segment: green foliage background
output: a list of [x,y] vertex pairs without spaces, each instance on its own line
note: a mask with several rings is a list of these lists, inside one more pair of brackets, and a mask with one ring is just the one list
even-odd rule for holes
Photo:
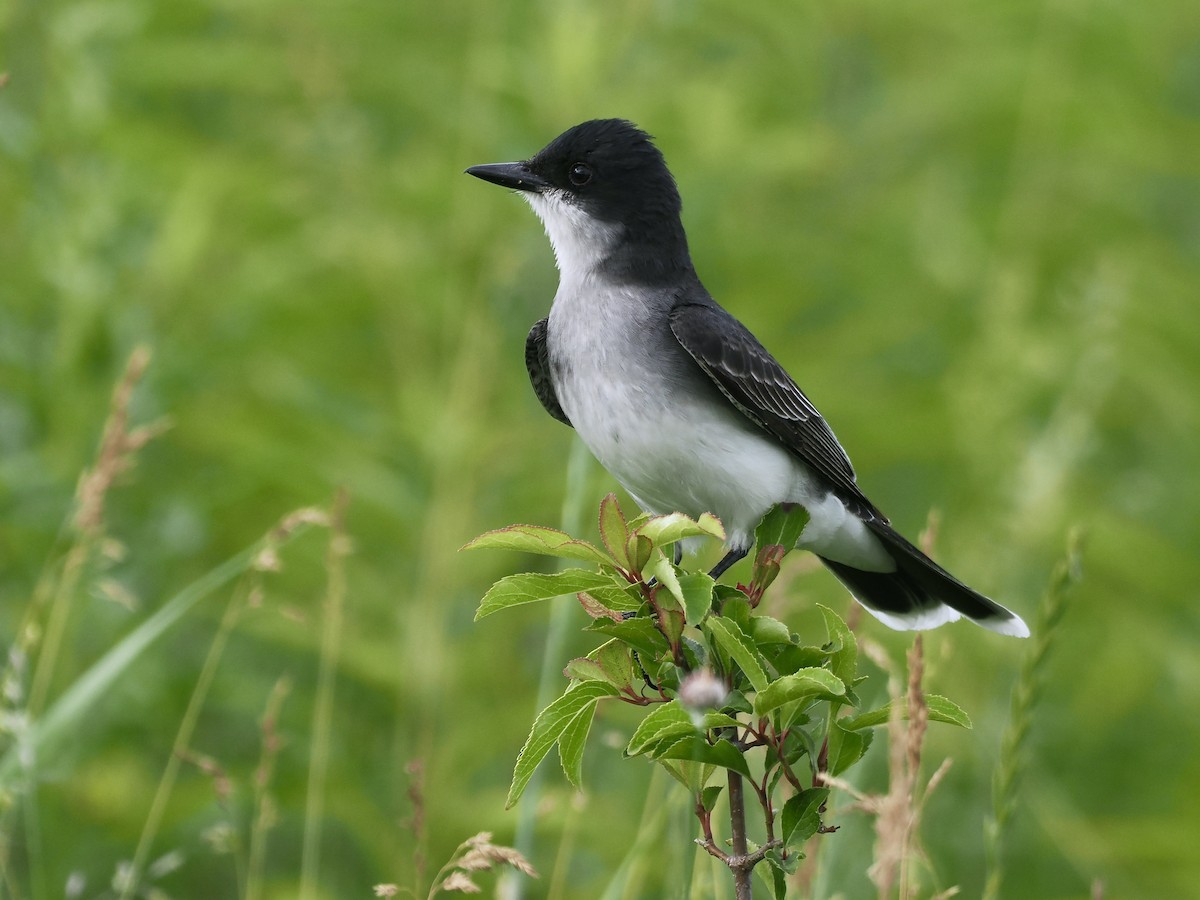
[[[0,314],[0,634],[9,645],[101,431],[111,387],[135,344],[155,352],[134,415],[173,422],[108,501],[109,529],[128,551],[108,574],[139,601],[132,610],[88,590],[76,598],[56,693],[175,591],[262,535],[283,513],[348,488],[353,544],[321,869],[326,897],[369,896],[371,884],[413,876],[407,761],[422,760],[433,868],[466,836],[486,828],[510,840],[516,817],[502,810],[512,763],[533,715],[546,611],[525,610],[471,624],[485,586],[531,560],[455,551],[472,535],[516,520],[558,524],[572,436],[540,410],[526,383],[521,351],[527,326],[546,313],[557,280],[547,242],[524,203],[460,174],[467,165],[525,157],[567,126],[591,116],[627,116],[657,135],[681,186],[694,259],[711,292],[758,333],[808,390],[849,448],[867,492],[911,535],[934,504],[945,514],[938,555],[956,572],[1033,620],[1038,595],[1071,524],[1087,528],[1086,578],[1060,631],[1033,729],[1005,883],[1012,897],[1081,897],[1098,877],[1115,897],[1186,896],[1200,879],[1200,590],[1200,11],[1190,4],[849,2],[459,3],[84,0],[49,4],[15,0],[0,16]],[[236,783],[224,808],[204,775],[186,768],[154,853],[181,850],[186,862],[159,885],[176,897],[232,896],[233,867],[201,838],[218,821],[246,822],[266,697],[282,673],[292,677],[274,786],[280,813],[267,856],[268,896],[295,896],[324,578],[321,540],[302,538],[230,646],[194,740]],[[131,851],[223,606],[219,598],[187,618],[94,708],[38,793],[33,883],[58,894],[72,871],[99,889]],[[924,840],[940,882],[977,896],[983,879],[981,826],[1011,683],[1026,645],[959,624],[928,635],[929,689],[950,693],[976,720],[974,732],[934,732],[932,754],[957,760],[928,809]],[[586,768],[592,789],[579,810],[556,772],[547,777],[533,862],[545,873],[530,895],[598,896],[644,824],[651,768],[605,745],[604,729],[629,736],[623,716],[600,714]],[[831,579],[792,560],[790,621],[821,631],[814,602],[848,603]],[[864,897],[870,831],[860,822],[833,836],[841,891]],[[629,896],[669,896],[675,868],[656,867]],[[685,845],[692,833],[684,803],[657,840]],[[28,831],[23,825],[6,849],[11,872],[26,871]],[[593,468],[585,492],[591,509],[612,483]],[[907,639],[864,625],[899,658]],[[865,785],[883,787],[880,761]]]

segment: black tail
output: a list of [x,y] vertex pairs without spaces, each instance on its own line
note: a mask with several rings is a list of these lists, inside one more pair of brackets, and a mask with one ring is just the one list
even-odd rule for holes
[[886,523],[873,521],[867,524],[881,540],[896,563],[895,571],[884,573],[860,570],[822,557],[824,563],[850,591],[858,601],[890,627],[900,630],[929,629],[964,616],[988,629],[1011,636],[1024,637],[1029,635],[1028,627],[1019,616],[965,585],[932,560]]

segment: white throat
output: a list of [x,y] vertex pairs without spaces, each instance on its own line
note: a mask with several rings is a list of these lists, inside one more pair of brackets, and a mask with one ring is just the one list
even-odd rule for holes
[[543,224],[553,249],[562,280],[570,282],[584,277],[610,255],[621,234],[621,227],[600,221],[586,212],[561,190],[551,189],[541,193],[522,192],[522,196],[526,199]]

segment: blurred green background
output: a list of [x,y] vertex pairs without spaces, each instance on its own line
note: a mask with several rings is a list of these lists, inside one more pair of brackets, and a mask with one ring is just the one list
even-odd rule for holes
[[[435,870],[461,840],[484,828],[512,842],[518,816],[502,809],[512,764],[533,715],[548,611],[528,608],[472,624],[473,607],[492,580],[543,562],[502,554],[457,554],[475,533],[515,521],[559,523],[573,435],[542,412],[525,380],[524,333],[547,310],[557,279],[541,226],[521,201],[460,174],[467,165],[526,157],[572,123],[599,116],[627,116],[655,134],[680,184],[695,264],[712,293],[762,337],[823,410],[854,458],[865,491],[911,536],[940,508],[939,556],[954,572],[1032,619],[1070,525],[1086,528],[1085,574],[1051,654],[1007,852],[1007,897],[1086,897],[1098,878],[1112,897],[1188,897],[1200,878],[1200,6],[1103,2],[835,3],[352,2],[12,2],[0,13],[0,209],[0,638],[12,647],[39,577],[61,568],[59,533],[102,430],[111,389],[134,346],[149,345],[154,358],[133,403],[136,422],[171,421],[107,499],[107,531],[126,551],[103,570],[94,560],[74,596],[50,700],[174,593],[256,539],[288,511],[349,491],[350,560],[320,859],[321,897],[368,897],[375,882],[411,882],[414,872],[410,762],[422,764],[427,857]],[[265,707],[275,681],[290,676],[271,791],[278,807],[264,863],[266,897],[296,896],[324,593],[324,537],[314,532],[283,551],[284,569],[234,630],[191,742],[232,780],[232,795],[218,799],[210,776],[185,765],[151,854],[182,863],[152,882],[171,897],[236,897],[235,863],[205,839],[216,824],[247,831]],[[2,890],[14,897],[61,897],[70,877],[99,897],[134,846],[229,593],[204,601],[141,658],[73,728],[71,747],[40,772],[37,791],[5,798]],[[527,896],[599,897],[630,850],[655,859],[617,897],[673,897],[693,855],[688,803],[619,752],[631,719],[608,709],[593,731],[580,801],[548,765],[530,857],[543,874]],[[923,837],[937,884],[977,897],[983,881],[983,824],[1012,682],[1029,645],[960,624],[927,635],[928,689],[952,695],[975,719],[974,731],[934,730],[927,758],[956,760],[928,807]],[[842,832],[822,838],[828,890],[869,897],[870,824],[845,812]],[[794,558],[783,613],[819,637],[814,602],[849,605],[834,581]],[[856,778],[872,791],[883,787],[882,741]],[[593,464],[583,482],[588,511],[613,484]],[[562,661],[589,649],[575,609]],[[863,625],[900,660],[909,638]],[[8,733],[22,710],[19,690],[4,699]]]

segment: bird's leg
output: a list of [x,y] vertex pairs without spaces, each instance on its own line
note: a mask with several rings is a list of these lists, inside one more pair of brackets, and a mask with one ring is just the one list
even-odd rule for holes
[[729,550],[726,554],[712,569],[709,574],[714,580],[718,579],[726,570],[746,556],[749,551],[750,547],[740,548],[735,547]]
[[633,649],[631,656],[639,671],[646,686],[655,691],[662,693],[662,688],[653,681],[643,664],[637,651]]

